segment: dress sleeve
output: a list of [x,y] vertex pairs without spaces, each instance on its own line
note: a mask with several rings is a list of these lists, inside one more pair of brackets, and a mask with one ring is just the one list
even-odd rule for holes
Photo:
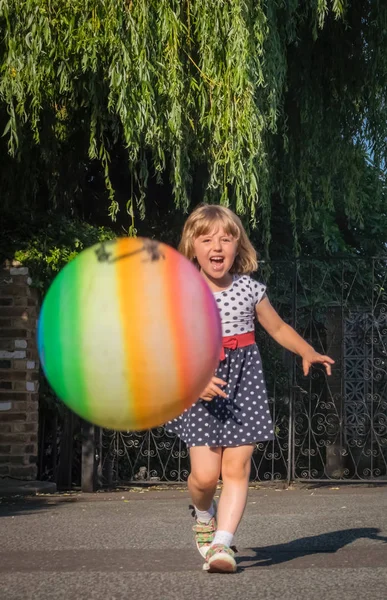
[[263,283],[255,281],[256,280],[251,279],[251,286],[254,305],[254,306],[261,302],[261,301],[265,296],[266,298],[266,292],[267,288]]

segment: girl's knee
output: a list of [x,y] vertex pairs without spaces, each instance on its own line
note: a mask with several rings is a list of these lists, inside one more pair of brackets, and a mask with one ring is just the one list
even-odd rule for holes
[[191,472],[189,479],[189,484],[194,485],[197,490],[203,492],[214,488],[217,486],[219,479],[219,474],[217,473],[205,472],[201,472],[197,473]]
[[234,480],[243,481],[248,480],[250,475],[251,469],[251,460],[242,460],[232,459],[230,460],[225,460],[222,464],[222,480]]

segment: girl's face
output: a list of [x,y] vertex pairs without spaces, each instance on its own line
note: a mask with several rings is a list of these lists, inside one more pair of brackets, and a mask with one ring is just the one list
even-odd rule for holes
[[224,230],[223,225],[215,228],[208,234],[197,237],[194,242],[194,253],[204,275],[211,281],[220,285],[227,284],[230,277],[229,272],[233,265],[238,249],[238,240]]

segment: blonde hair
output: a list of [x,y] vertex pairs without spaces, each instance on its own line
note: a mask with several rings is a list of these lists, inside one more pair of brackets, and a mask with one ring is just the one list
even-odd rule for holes
[[187,219],[184,226],[178,250],[182,254],[197,266],[198,264],[194,255],[194,242],[198,236],[209,234],[217,225],[221,224],[228,235],[231,235],[238,240],[238,248],[234,263],[229,273],[235,274],[245,274],[253,272],[258,269],[258,263],[257,254],[246,233],[241,221],[237,215],[229,209],[223,206],[203,204],[196,208]]

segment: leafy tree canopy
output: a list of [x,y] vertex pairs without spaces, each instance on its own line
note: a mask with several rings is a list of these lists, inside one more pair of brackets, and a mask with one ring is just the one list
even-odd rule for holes
[[[0,120],[4,125],[3,152],[0,181],[3,205],[14,206],[15,199],[28,206],[57,207],[68,214],[79,212],[86,193],[92,204],[95,181],[103,175],[106,206],[113,220],[124,206],[132,219],[128,232],[135,231],[134,215],[149,212],[147,192],[149,181],[168,182],[175,207],[187,209],[192,199],[228,203],[260,232],[260,239],[267,248],[279,221],[298,248],[307,231],[322,230],[325,246],[332,250],[332,235],[338,249],[346,244],[336,216],[358,233],[365,225],[365,215],[371,201],[373,214],[385,215],[385,181],[383,169],[386,158],[387,118],[387,3],[383,0],[56,0],[0,0],[1,43]],[[114,175],[114,163],[119,155],[120,175]]]

